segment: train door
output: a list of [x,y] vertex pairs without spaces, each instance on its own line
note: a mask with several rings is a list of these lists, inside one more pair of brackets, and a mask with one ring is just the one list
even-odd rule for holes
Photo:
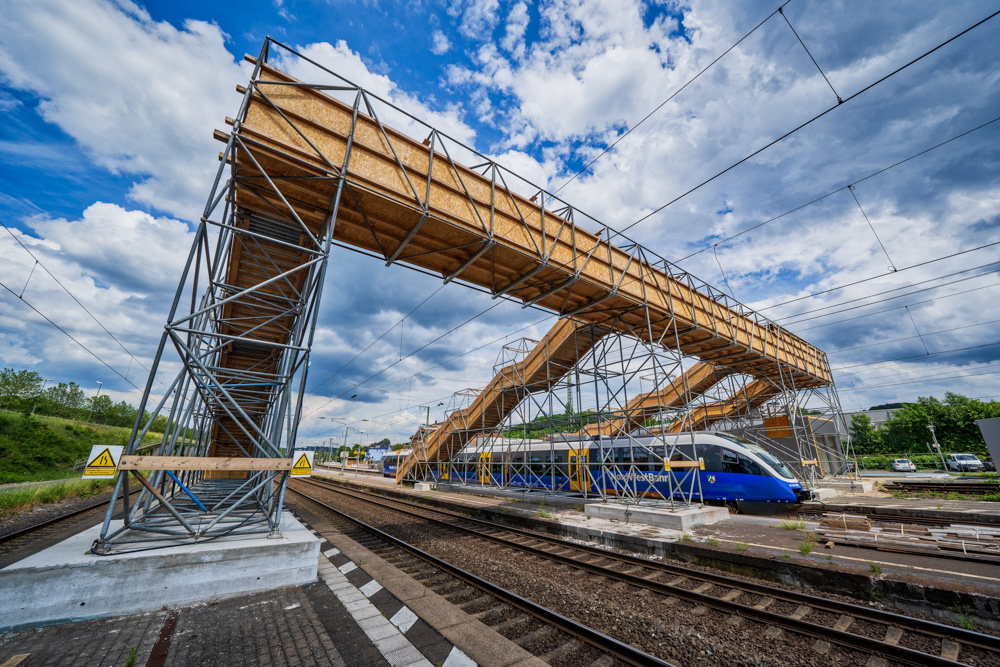
[[568,455],[568,464],[569,482],[571,490],[580,491],[588,481],[585,472],[589,454],[589,449],[582,449],[580,450],[569,450]]
[[479,453],[478,476],[480,484],[491,484],[490,473],[490,469],[492,453],[493,452]]
[[448,462],[438,462],[438,479],[441,481],[448,481]]

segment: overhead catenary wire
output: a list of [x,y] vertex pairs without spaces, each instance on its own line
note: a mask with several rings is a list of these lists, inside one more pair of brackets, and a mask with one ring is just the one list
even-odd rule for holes
[[[876,297],[932,282],[997,265],[999,262],[989,262],[984,264],[916,282],[863,296],[799,312],[777,320],[780,324],[803,315],[814,313]],[[970,279],[991,273],[991,270],[971,277]],[[861,304],[857,307],[862,307],[869,304]],[[940,285],[927,288],[934,289]]]
[[996,241],[917,263],[900,269],[872,276],[811,293],[782,302],[756,308],[757,313],[768,310],[843,289],[890,275],[894,275],[917,268],[999,245],[1000,241]]
[[839,102],[790,130],[717,173],[636,220],[617,233],[623,234],[633,227],[655,215],[749,160],[758,155],[833,111],[860,96],[954,41],[987,22],[1000,14],[999,9],[966,29],[956,34],[915,58],[873,82]]
[[[78,306],[85,311],[118,346],[134,361],[148,373],[149,369],[101,322],[99,318],[84,305],[71,290],[64,285],[45,265],[1,219],[0,224],[14,240],[33,260],[34,264],[20,294],[14,294],[21,300],[36,267],[40,267]],[[134,388],[136,386],[130,382]],[[13,294],[11,290],[7,288]]]
[[845,365],[831,368],[832,372],[839,372],[847,369],[893,363],[914,359],[925,359],[928,357],[942,356],[955,353],[992,347],[1000,345],[1000,341],[993,342],[940,351],[928,354],[911,355],[894,359]]
[[[919,336],[909,336],[906,337],[875,342],[863,345],[855,346],[847,348],[840,348],[832,350],[824,350],[828,354],[834,354],[888,344],[896,342],[900,342],[917,338]],[[993,320],[984,322],[960,326],[942,330],[924,333],[923,336],[930,336],[992,324],[1000,323],[1000,320]]]
[[54,327],[96,359],[98,361],[116,375],[120,377],[134,388],[139,390],[141,389],[124,375],[113,367],[92,350],[59,325],[53,321],[27,300],[25,299],[4,283],[0,282],[0,286],[7,291]]
[[794,331],[799,333],[810,330],[821,328],[876,315],[903,309],[907,306],[917,305],[934,302],[940,299],[978,291],[994,287],[1000,286],[1000,283],[991,283],[991,284],[951,293],[944,295],[907,304],[847,318],[803,328],[799,328]]
[[639,121],[627,130],[589,162],[577,171],[551,194],[554,196],[581,175],[590,169],[596,162],[613,149],[636,129],[676,97],[680,93],[760,28],[785,6],[792,1],[787,0],[761,21],[685,83]]
[[[799,319],[792,319],[799,316],[791,316],[778,321],[784,326],[790,327],[801,323],[834,315],[858,310],[882,303],[934,290],[997,273],[1000,269],[997,269],[931,286],[925,287],[901,294],[861,304],[857,304],[846,308]],[[877,295],[870,295],[862,299],[872,298]],[[992,286],[996,283],[985,286],[984,287]],[[885,310],[877,312],[889,312]],[[925,303],[921,301],[916,303]],[[960,294],[964,292],[956,292]]]
[[832,196],[850,187],[855,186],[863,182],[895,168],[986,127],[1000,120],[999,116],[903,159],[838,188],[752,226],[737,233],[703,247],[679,259],[675,263],[679,263],[747,234],[753,231]]

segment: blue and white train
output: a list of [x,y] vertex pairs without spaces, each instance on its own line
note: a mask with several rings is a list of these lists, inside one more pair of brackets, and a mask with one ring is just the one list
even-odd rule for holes
[[[576,492],[587,490],[588,495],[625,493],[630,496],[664,497],[688,495],[696,473],[700,479],[703,500],[739,503],[794,503],[809,499],[810,493],[785,465],[764,448],[720,432],[695,432],[693,448],[691,434],[663,435],[557,441],[529,441],[492,438],[477,446],[469,445],[460,452],[450,466],[440,465],[432,472],[439,481],[466,482]],[[672,486],[668,467],[672,469],[674,480],[681,479],[685,493]]]
[[397,473],[399,462],[410,454],[412,450],[406,449],[407,450],[391,451],[384,455],[381,460],[383,477],[391,477],[395,478]]

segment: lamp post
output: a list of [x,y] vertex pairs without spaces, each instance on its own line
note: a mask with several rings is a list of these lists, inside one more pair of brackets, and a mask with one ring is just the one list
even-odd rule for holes
[[102,387],[102,381],[96,381],[98,386],[98,390],[95,396],[91,401],[90,410],[89,408],[87,422],[89,423],[91,419],[94,404],[99,397]]
[[948,472],[943,453],[937,440],[936,439],[935,428],[933,424],[928,424],[927,426],[930,431],[932,436],[933,446],[937,450],[942,462],[942,470],[946,473]]
[[[44,379],[40,392],[40,399],[42,393],[43,395],[45,388],[46,383],[53,380],[51,379]],[[32,409],[31,414],[34,414],[35,410],[37,409],[38,399],[36,399]]]

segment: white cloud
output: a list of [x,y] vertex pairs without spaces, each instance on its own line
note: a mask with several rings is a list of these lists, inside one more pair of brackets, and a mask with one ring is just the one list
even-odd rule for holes
[[432,35],[432,41],[431,52],[438,56],[443,55],[451,48],[451,44],[446,35],[441,30],[435,30]]
[[523,1],[515,4],[511,9],[508,15],[505,35],[501,41],[501,46],[516,60],[520,60],[526,51],[525,34],[530,20],[527,4]]
[[151,20],[146,11],[126,2],[119,7],[97,0],[85,0],[69,3],[43,0],[5,3],[4,19],[0,24],[0,74],[9,86],[39,95],[41,116],[73,137],[99,165],[114,172],[140,177],[129,193],[135,201],[186,219],[198,219],[217,163],[214,157],[218,150],[211,134],[239,105],[234,86],[248,76],[225,47],[226,37],[217,25],[189,19],[182,29]]

